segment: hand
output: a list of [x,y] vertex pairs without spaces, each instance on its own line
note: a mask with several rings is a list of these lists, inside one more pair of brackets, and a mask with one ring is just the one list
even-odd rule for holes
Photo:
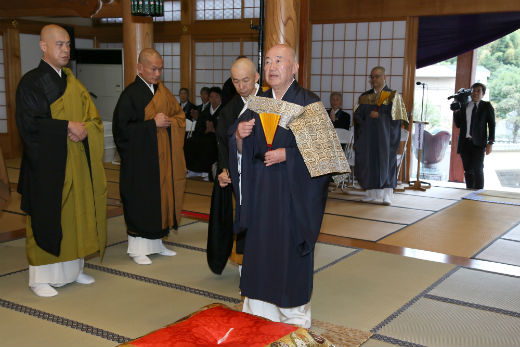
[[68,124],[68,133],[67,131],[68,137],[72,140],[70,141],[76,142],[83,141],[87,136],[87,132],[85,128],[85,123],[83,122],[75,122],[69,121]]
[[236,134],[236,138],[241,140],[250,135],[252,131],[253,127],[255,123],[255,119],[254,118],[248,121],[240,122],[237,128]]
[[372,110],[369,116],[374,119],[379,118],[379,114],[378,112],[374,110],[373,112]]
[[264,163],[268,166],[269,166],[283,162],[286,160],[286,152],[285,148],[280,148],[275,150],[269,151],[265,153],[265,158]]
[[486,155],[489,155],[492,151],[492,144],[487,144],[485,151]]
[[223,188],[227,186],[227,185],[231,183],[231,179],[230,179],[228,170],[227,169],[223,169],[223,170],[218,176],[219,185]]
[[206,123],[206,129],[205,133],[215,133],[215,129],[214,125],[212,121],[207,120]]
[[192,118],[192,119],[196,121],[198,119],[199,115],[199,111],[195,109],[191,109],[190,114]]
[[163,113],[158,113],[154,118],[156,125],[159,128],[166,128],[170,126],[171,124],[171,120]]

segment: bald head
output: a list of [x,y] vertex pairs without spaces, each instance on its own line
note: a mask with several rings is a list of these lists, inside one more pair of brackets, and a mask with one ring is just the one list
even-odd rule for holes
[[145,63],[151,58],[156,57],[160,58],[162,61],[162,58],[160,54],[154,49],[152,48],[144,48],[140,53],[138,59],[138,63],[144,64]]
[[163,63],[162,58],[159,53],[155,50],[151,48],[145,48],[139,53],[137,68],[139,76],[144,79],[147,83],[152,84],[156,84],[159,82],[163,67]]
[[70,57],[70,38],[66,30],[60,26],[54,24],[50,24],[43,27],[40,34],[40,45],[43,55],[42,59],[45,61],[55,69],[59,71],[64,66],[68,64]]
[[277,98],[281,98],[283,94],[290,86],[298,71],[299,67],[298,63],[296,61],[296,54],[294,49],[288,45],[284,44],[278,44],[269,49],[265,58],[265,75],[266,81],[273,89]]
[[246,97],[256,92],[256,88],[255,84],[259,81],[259,75],[252,60],[248,58],[238,58],[233,64],[231,68],[231,78],[234,86],[237,91],[242,97]]

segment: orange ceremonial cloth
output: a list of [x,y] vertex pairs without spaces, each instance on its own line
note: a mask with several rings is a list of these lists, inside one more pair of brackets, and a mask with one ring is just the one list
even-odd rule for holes
[[153,119],[158,113],[163,113],[170,118],[171,122],[170,132],[171,138],[168,133],[168,128],[157,128],[157,136],[160,177],[161,205],[162,229],[171,228],[174,226],[174,213],[178,224],[180,222],[183,198],[186,182],[186,164],[183,149],[186,123],[185,114],[174,96],[160,81],[158,87],[151,101],[145,108],[145,120]]
[[306,329],[296,327],[283,323],[273,322],[264,318],[233,310],[221,304],[213,304],[205,307],[189,316],[182,319],[177,322],[137,339],[121,345],[127,347],[131,346],[140,347],[151,347],[222,346],[244,347],[281,346],[294,347],[298,346],[321,347],[332,347],[331,343],[327,340]]

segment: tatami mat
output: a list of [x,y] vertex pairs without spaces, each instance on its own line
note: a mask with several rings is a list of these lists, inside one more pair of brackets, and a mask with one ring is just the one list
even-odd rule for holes
[[488,347],[493,346],[520,346],[520,322],[519,318],[492,312],[422,298],[381,329],[377,333],[404,341],[412,342],[420,345],[433,347],[458,346]]
[[211,201],[211,196],[206,196],[195,194],[189,193],[185,193],[183,203],[182,209],[186,211],[200,213],[205,214],[209,214]]
[[[2,326],[1,330],[10,333],[2,335],[0,344],[3,346],[26,346],[57,347],[61,346],[65,347],[76,346],[115,346],[116,342],[110,341],[103,338],[91,335],[69,327],[63,326],[18,312],[0,307],[0,315],[2,318]],[[40,333],[29,333],[27,332],[42,332]]]
[[520,193],[511,192],[505,191],[483,190],[479,190],[468,195],[463,198],[473,200],[479,201],[492,202],[505,204],[509,204],[520,205]]
[[15,191],[11,191],[11,194],[9,199],[7,203],[4,207],[3,210],[11,212],[15,212],[25,214],[21,209],[20,207],[21,199],[21,195]]
[[394,347],[397,345],[389,343],[377,340],[373,338],[371,338],[361,345],[363,347]]
[[4,212],[0,212],[0,233],[4,232],[8,232],[20,229],[25,229],[26,221],[27,216],[14,213]]
[[187,179],[186,182],[186,187],[185,192],[193,193],[203,195],[211,196],[213,188],[213,182],[204,181],[195,179]]
[[[20,239],[2,243],[0,243],[0,276],[11,272],[20,270],[28,268],[28,262],[26,257],[25,246],[25,238],[22,239]],[[0,298],[2,295],[0,292]]]
[[390,206],[386,206],[345,201],[341,200],[329,199],[326,206],[325,212],[331,214],[335,214],[344,216],[348,216],[377,221],[388,222],[403,224],[410,224],[433,213],[429,211],[414,210],[406,209]]
[[520,266],[520,242],[501,239],[498,239],[485,249],[474,257],[477,259],[487,260],[495,262]]
[[[400,207],[414,209],[418,209],[436,211],[444,208],[455,203],[455,200],[433,198],[431,197],[419,195],[414,195],[394,193],[394,196],[392,200],[392,206],[396,207]],[[329,194],[329,198],[341,199],[345,200],[354,201],[360,201],[365,195],[356,195],[341,193],[337,193],[331,192]]]
[[[5,300],[21,303],[26,306],[61,316],[116,333],[126,337],[135,338],[174,321],[216,300],[170,288],[110,274],[100,271],[86,269],[86,273],[93,275],[97,281],[91,285],[70,284],[58,289],[60,295],[50,298],[41,298],[34,295],[27,285],[27,271],[0,278],[1,298]],[[78,341],[75,345],[79,345],[82,341]]]
[[520,313],[520,283],[520,278],[491,273],[464,268],[460,268],[428,293],[437,296],[461,301]]
[[507,239],[513,240],[520,241],[520,224],[502,236],[502,238]]
[[314,318],[366,331],[371,329],[378,324],[453,268],[453,266],[367,250],[363,250],[314,275],[314,288],[312,300],[312,312]]
[[465,257],[471,257],[520,221],[520,206],[513,206],[464,200],[421,221],[403,229],[383,239],[379,243],[424,250]]
[[323,220],[321,229],[321,233],[371,241],[376,241],[406,226],[407,225],[373,221],[356,218],[333,215],[329,215],[325,214]]
[[459,200],[471,192],[471,190],[455,188],[443,187],[432,186],[432,187],[423,192],[418,190],[404,190],[406,191],[398,194],[411,195],[416,195],[429,197],[442,199],[446,199]]

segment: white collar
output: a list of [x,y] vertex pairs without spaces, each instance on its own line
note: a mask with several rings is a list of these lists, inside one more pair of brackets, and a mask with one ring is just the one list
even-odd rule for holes
[[153,85],[154,84],[150,84],[147,82],[138,74],[138,77],[141,78],[141,79],[150,89],[153,95],[154,93],[155,95],[155,91]]
[[[285,91],[281,97],[280,100],[282,100],[288,90],[288,88],[289,90],[291,86],[294,82],[295,80],[294,77],[291,83],[287,89]],[[274,89],[272,89],[273,98],[276,99],[276,97]]]
[[211,104],[210,105],[210,115],[212,115],[217,111],[220,106],[220,103],[214,110]]

